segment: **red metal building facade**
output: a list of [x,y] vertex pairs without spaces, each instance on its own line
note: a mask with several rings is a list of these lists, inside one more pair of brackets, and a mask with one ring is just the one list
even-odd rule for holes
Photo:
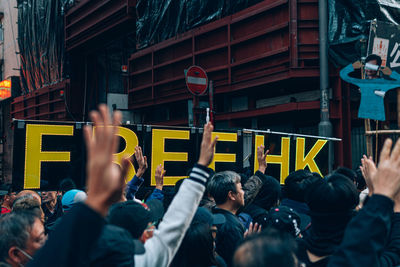
[[[160,43],[127,55],[124,63],[128,64],[128,77],[123,89],[129,99],[129,109],[135,113],[135,123],[176,125],[189,125],[188,105],[193,96],[186,89],[184,72],[190,65],[199,65],[207,71],[209,79],[214,82],[214,91],[215,121],[217,128],[268,128],[316,134],[319,121],[319,50],[318,27],[318,0],[266,0],[235,14],[207,24]],[[83,109],[88,83],[85,65],[96,64],[89,59],[96,56],[96,50],[103,42],[135,31],[135,0],[82,1],[68,11],[65,17],[65,44],[71,58],[71,78],[58,85],[38,90],[30,95],[16,98],[12,105],[12,116],[16,118],[62,120],[70,119],[68,113],[72,113],[76,118],[86,118],[87,110]],[[351,122],[356,106],[351,105],[348,87],[343,88],[336,69],[331,68],[330,117],[334,127],[334,136],[344,140],[335,144],[335,164],[351,166]],[[60,97],[60,89],[66,94]],[[91,90],[97,90],[95,86]]]
[[[316,134],[319,120],[319,50],[318,27],[318,0],[283,0],[275,1],[267,0],[235,14],[192,30],[183,34],[132,54],[129,60],[129,108],[138,113],[142,123],[177,125],[188,125],[187,102],[192,98],[185,85],[184,70],[193,65],[199,65],[207,71],[209,79],[214,82],[215,103],[216,111],[215,117],[217,128],[247,127],[262,128],[277,127],[284,130]],[[351,152],[344,153],[344,149],[349,150],[350,144],[350,104],[342,88],[336,70],[332,70],[331,118],[334,125],[336,137],[343,138],[343,142],[336,145],[336,165],[351,164]]]

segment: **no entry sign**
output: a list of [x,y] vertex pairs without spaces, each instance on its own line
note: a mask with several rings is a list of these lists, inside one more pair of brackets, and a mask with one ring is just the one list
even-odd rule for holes
[[191,66],[186,72],[185,74],[186,82],[188,89],[192,94],[197,95],[201,95],[205,94],[206,91],[208,86],[208,78],[206,73],[201,67],[197,66]]

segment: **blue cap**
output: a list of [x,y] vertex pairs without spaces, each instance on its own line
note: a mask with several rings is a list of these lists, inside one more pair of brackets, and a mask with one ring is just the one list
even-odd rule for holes
[[62,200],[62,207],[63,211],[67,211],[71,209],[76,203],[82,202],[86,200],[87,196],[85,192],[81,190],[75,189],[73,189],[68,191],[63,195]]

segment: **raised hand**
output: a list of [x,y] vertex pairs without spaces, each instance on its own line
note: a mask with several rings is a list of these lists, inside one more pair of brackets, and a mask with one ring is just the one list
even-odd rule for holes
[[267,150],[264,154],[264,149],[265,149],[264,145],[259,145],[261,146],[257,147],[257,160],[259,164],[259,166],[258,170],[263,173],[265,173],[265,171],[267,168],[267,164],[266,159],[267,155],[269,152],[269,150]]
[[205,123],[201,147],[200,155],[199,157],[198,164],[202,165],[206,167],[211,163],[214,156],[215,150],[215,146],[217,142],[218,138],[218,136],[216,136],[212,141],[212,136],[213,128],[212,124],[210,122],[206,124]]
[[373,195],[374,189],[372,181],[372,179],[377,176],[376,175],[377,169],[373,160],[371,156],[368,158],[367,156],[363,155],[363,157],[361,160],[362,166],[360,166],[361,171],[364,178],[366,182],[367,187],[369,192],[369,196]]
[[87,205],[104,216],[106,216],[109,206],[120,200],[125,183],[125,177],[127,173],[129,165],[129,158],[124,158],[121,163],[121,168],[113,163],[113,154],[117,152],[119,141],[117,134],[122,116],[119,111],[114,112],[112,122],[106,105],[103,104],[99,106],[99,111],[91,111],[90,116],[94,124],[94,129],[90,126],[85,126],[84,130],[84,134],[87,150],[87,180],[88,196],[86,201]]
[[155,176],[156,188],[160,190],[162,190],[164,182],[164,176],[166,172],[163,168],[162,164],[158,165],[155,172]]
[[381,69],[382,73],[388,76],[390,76],[392,74],[392,70],[388,67],[385,67]]
[[244,234],[244,238],[245,238],[251,235],[256,233],[260,233],[262,229],[261,230],[261,225],[260,225],[257,223],[253,224],[252,221],[249,226],[249,227]]
[[143,154],[142,150],[140,146],[136,146],[135,149],[135,158],[138,164],[138,170],[136,174],[137,177],[142,177],[144,173],[147,169],[148,168],[147,157],[145,156],[143,156]]
[[352,65],[354,69],[359,69],[363,66],[361,62],[359,61],[357,61],[352,64]]
[[372,182],[374,190],[374,194],[380,194],[388,197],[392,199],[396,197],[400,190],[400,139],[398,139],[393,149],[391,149],[392,143],[392,139],[386,139],[383,147],[381,151],[379,163],[376,174],[372,176]]

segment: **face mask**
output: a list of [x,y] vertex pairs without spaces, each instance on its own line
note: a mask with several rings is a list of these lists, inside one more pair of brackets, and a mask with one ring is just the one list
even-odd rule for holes
[[[33,260],[33,257],[23,250],[18,247],[15,248],[17,249],[25,256],[29,259],[29,261]],[[19,265],[20,267],[24,267],[24,265],[20,263]]]

